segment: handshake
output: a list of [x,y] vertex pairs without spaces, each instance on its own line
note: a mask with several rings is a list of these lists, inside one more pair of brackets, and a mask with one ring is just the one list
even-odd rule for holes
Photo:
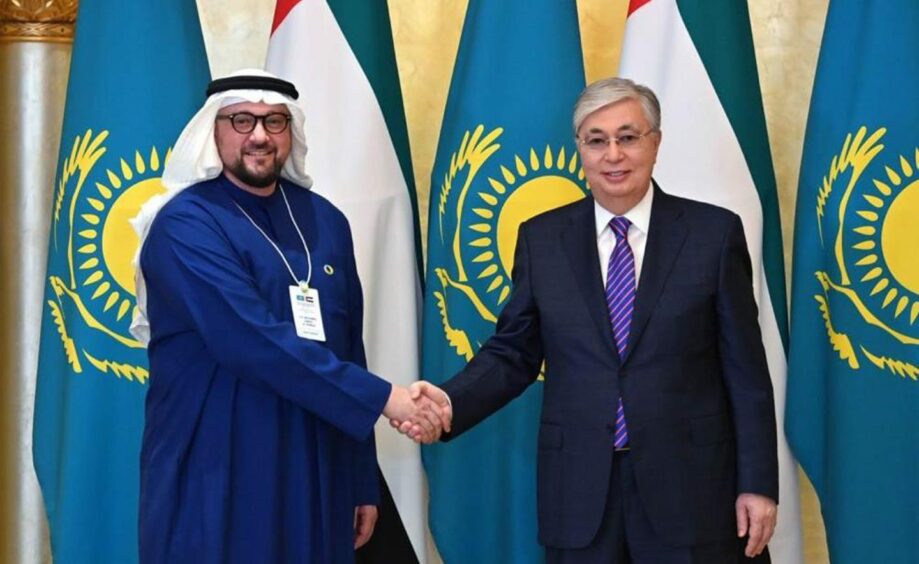
[[430,444],[438,440],[444,431],[450,432],[452,417],[452,406],[446,393],[429,382],[419,381],[411,384],[408,388],[393,384],[391,393],[382,414],[389,419],[391,426],[418,443]]

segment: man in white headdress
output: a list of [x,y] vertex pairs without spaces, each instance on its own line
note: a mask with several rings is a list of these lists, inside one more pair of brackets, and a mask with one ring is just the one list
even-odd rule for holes
[[141,460],[140,562],[353,562],[355,548],[368,541],[376,521],[379,487],[372,428],[379,416],[416,421],[420,436],[448,422],[441,406],[367,372],[362,339],[362,298],[347,220],[331,203],[309,190],[312,181],[305,173],[306,146],[303,115],[294,85],[262,71],[248,70],[211,82],[206,103],[181,133],[163,174],[167,194],[147,203],[134,223],[141,237],[138,277],[138,313],[131,331],[149,343],[150,377]]

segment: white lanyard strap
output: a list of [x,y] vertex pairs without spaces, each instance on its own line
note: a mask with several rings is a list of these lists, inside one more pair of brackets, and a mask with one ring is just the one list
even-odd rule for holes
[[308,288],[311,279],[312,269],[311,257],[310,252],[300,229],[295,219],[283,188],[279,182],[278,187],[280,190],[289,214],[291,220],[297,232],[305,251],[308,264],[308,273],[305,281],[299,280],[295,274],[290,264],[279,247],[257,223],[253,219],[238,202],[233,201],[236,206],[250,222],[262,235],[276,251],[285,265],[295,284],[301,286],[304,290]]

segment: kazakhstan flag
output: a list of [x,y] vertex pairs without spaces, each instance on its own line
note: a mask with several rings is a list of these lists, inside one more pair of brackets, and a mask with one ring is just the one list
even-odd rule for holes
[[35,408],[33,454],[50,526],[53,557],[56,562],[133,562],[137,560],[137,507],[143,408],[148,373],[146,351],[127,331],[136,302],[132,262],[139,241],[128,221],[148,198],[161,191],[160,177],[172,143],[202,100],[209,73],[194,1],[137,2],[91,0],[80,2],[53,203]]
[[[571,116],[574,101],[585,84],[575,3],[552,0],[511,0],[498,2],[470,0],[450,89],[432,180],[423,336],[423,375],[438,384],[462,369],[494,330],[496,320],[510,293],[514,250],[519,224],[537,214],[581,198],[587,193],[573,138]],[[430,488],[430,524],[437,546],[446,563],[474,562],[478,564],[543,561],[543,551],[537,543],[535,481],[537,425],[542,398],[542,385],[539,381],[512,403],[448,445],[437,444],[422,450]]]
[[914,0],[889,0],[881,2],[834,1],[830,4],[809,117],[796,214],[793,294],[786,422],[789,443],[817,490],[825,522],[831,560],[835,563],[919,562],[919,424],[919,118],[919,4]]

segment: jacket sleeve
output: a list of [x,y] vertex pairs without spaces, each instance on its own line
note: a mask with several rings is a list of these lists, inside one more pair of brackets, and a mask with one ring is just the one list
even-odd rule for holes
[[734,215],[721,251],[717,295],[718,343],[724,381],[730,400],[735,429],[738,454],[738,493],[756,493],[778,500],[778,470],[775,410],[772,385],[758,320],[758,312],[753,293],[752,267],[740,218]]

